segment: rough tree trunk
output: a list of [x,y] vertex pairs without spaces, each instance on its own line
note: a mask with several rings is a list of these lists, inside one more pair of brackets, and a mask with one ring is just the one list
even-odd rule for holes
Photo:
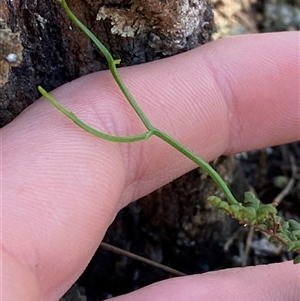
[[[41,84],[48,91],[76,78],[95,71],[107,69],[106,62],[86,36],[75,27],[54,0],[0,0],[5,2],[1,3],[0,24],[0,44],[3,51],[0,51],[0,128],[8,123],[39,97],[36,87]],[[221,214],[215,214],[211,207],[205,200],[209,194],[216,193],[214,184],[198,171],[193,171],[140,201],[124,209],[118,216],[106,235],[105,240],[116,245],[189,273],[201,272],[221,266],[223,260],[222,247],[232,230],[233,225]],[[90,28],[110,50],[115,58],[122,58],[121,65],[134,65],[162,58],[185,51],[210,41],[215,28],[211,3],[207,0],[111,0],[105,1],[81,0],[69,0],[68,4],[78,18]],[[164,273],[123,258],[98,250],[90,266],[79,282],[86,289],[93,300],[123,293],[169,276]],[[235,161],[231,159],[222,159],[216,166],[230,183]],[[214,251],[218,251],[220,255],[215,255]],[[97,283],[95,288],[92,283]]]
[[[106,62],[86,36],[70,21],[55,0],[18,0],[14,1],[3,0],[1,8],[4,21],[11,30],[20,34],[20,40],[24,48],[22,62],[18,67],[12,68],[8,83],[0,88],[0,126],[3,126],[39,97],[36,87],[39,84],[50,90],[76,78],[95,71],[107,69]],[[146,62],[161,58],[187,50],[209,41],[215,29],[211,7],[209,0],[169,0],[165,1],[155,0],[96,1],[88,0],[69,0],[68,4],[81,21],[87,25],[101,40],[113,54],[115,58],[122,58],[121,65],[132,65]],[[7,49],[0,58],[4,61],[9,53],[15,53],[15,48]],[[6,44],[11,45],[8,40]]]

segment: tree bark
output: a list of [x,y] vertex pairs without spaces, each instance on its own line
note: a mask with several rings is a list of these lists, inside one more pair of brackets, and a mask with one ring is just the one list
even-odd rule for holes
[[[42,85],[47,90],[51,90],[71,80],[92,72],[107,69],[107,64],[94,45],[89,40],[69,19],[55,0],[43,1],[39,0],[0,0],[5,1],[1,7],[1,13],[4,17],[4,22],[11,31],[19,33],[23,48],[23,60],[19,66],[11,68],[8,82],[0,88],[0,127],[4,126],[39,97],[36,85]],[[188,50],[211,40],[211,35],[215,30],[213,19],[212,7],[209,0],[169,0],[165,1],[155,0],[112,0],[108,1],[76,0],[69,0],[68,4],[79,19],[91,29],[108,48],[115,58],[121,58],[121,66],[126,66],[138,64],[158,59]],[[15,49],[10,49],[11,53],[15,53]],[[6,59],[5,55],[2,60]]]

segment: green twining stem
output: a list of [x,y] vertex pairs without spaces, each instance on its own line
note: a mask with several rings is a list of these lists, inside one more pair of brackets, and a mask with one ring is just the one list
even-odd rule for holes
[[228,187],[224,181],[216,171],[206,162],[195,154],[190,150],[170,136],[162,131],[155,128],[152,129],[154,135],[160,138],[180,152],[195,163],[210,176],[217,185],[223,192],[226,198],[230,204],[237,204],[238,202],[233,195]]
[[72,12],[69,8],[65,0],[57,0],[62,6],[65,11],[72,21],[92,40],[106,58],[111,73],[117,84],[126,98],[129,102],[144,124],[147,129],[150,130],[151,124],[149,120],[137,103],[123,81],[120,76],[117,70],[116,65],[120,63],[120,60],[114,60],[114,59],[108,50],[97,38],[85,25],[78,20],[78,19]]
[[76,124],[83,129],[88,132],[96,136],[109,141],[123,143],[134,142],[148,139],[149,137],[153,135],[153,131],[148,131],[142,134],[137,135],[133,136],[123,136],[125,137],[111,135],[101,132],[93,128],[86,124],[82,121],[73,113],[67,110],[62,106],[45,90],[40,86],[38,86],[38,89],[41,94],[51,103],[61,112],[70,119]]
[[158,137],[167,143],[172,146],[177,150],[190,159],[210,175],[210,176],[215,182],[222,190],[225,196],[230,204],[236,204],[237,201],[232,194],[230,190],[227,186],[223,180],[219,175],[210,165],[195,154],[190,150],[181,144],[173,138],[167,134],[160,130],[151,125],[150,123],[148,131],[142,134],[134,136],[116,136],[107,134],[99,131],[91,127],[82,121],[73,113],[67,110],[61,105],[47,92],[40,86],[38,86],[39,92],[51,103],[61,112],[67,117],[84,130],[96,136],[109,141],[114,142],[126,143],[139,141],[147,139],[153,135]]
[[108,62],[109,68],[114,78],[124,95],[140,118],[148,130],[147,132],[139,135],[122,137],[109,135],[98,131],[84,123],[71,112],[68,111],[63,107],[41,87],[38,88],[42,95],[52,103],[55,107],[79,126],[86,131],[100,138],[114,142],[130,142],[139,141],[147,139],[151,136],[154,135],[166,142],[195,163],[209,175],[215,182],[223,192],[229,203],[233,205],[238,203],[228,187],[224,181],[214,169],[206,162],[166,133],[154,127],[144,113],[137,103],[120,77],[116,67],[116,65],[119,61],[114,60],[112,56],[105,46],[98,40],[96,36],[83,25],[72,12],[67,5],[66,0],[58,0],[58,1],[72,20],[96,45],[103,54]]

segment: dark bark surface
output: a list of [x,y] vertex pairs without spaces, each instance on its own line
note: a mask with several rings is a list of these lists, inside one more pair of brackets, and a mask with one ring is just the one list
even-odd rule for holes
[[[15,118],[24,109],[39,97],[37,86],[41,85],[47,90],[51,90],[67,82],[84,75],[95,71],[107,69],[107,65],[104,59],[89,40],[68,18],[55,0],[45,1],[23,0],[3,0],[2,11],[4,21],[13,32],[18,32],[23,46],[23,59],[20,65],[11,69],[9,81],[0,88],[0,128]],[[110,50],[115,58],[121,58],[121,66],[126,66],[143,63],[188,50],[211,40],[211,35],[215,30],[213,19],[212,7],[209,0],[196,0],[190,1],[176,0],[162,1],[158,0],[92,1],[71,0],[67,3],[80,20],[90,28]]]

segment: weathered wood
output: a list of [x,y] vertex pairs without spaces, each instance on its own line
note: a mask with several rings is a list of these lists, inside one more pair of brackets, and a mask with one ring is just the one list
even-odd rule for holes
[[[67,82],[84,75],[95,71],[107,69],[106,62],[89,40],[68,18],[55,0],[47,1],[25,0],[1,0],[5,3],[0,6],[4,21],[13,32],[18,32],[24,48],[23,53],[23,59],[20,65],[11,69],[9,80],[4,86],[0,87],[0,128],[8,123],[24,109],[39,97],[36,85],[43,85],[47,90],[51,90]],[[213,19],[212,7],[209,0],[169,0],[165,1],[153,0],[114,1],[69,0],[68,4],[81,21],[89,27],[111,51],[115,58],[122,58],[121,66],[138,64],[161,58],[187,50],[210,41],[211,35],[215,30]]]

